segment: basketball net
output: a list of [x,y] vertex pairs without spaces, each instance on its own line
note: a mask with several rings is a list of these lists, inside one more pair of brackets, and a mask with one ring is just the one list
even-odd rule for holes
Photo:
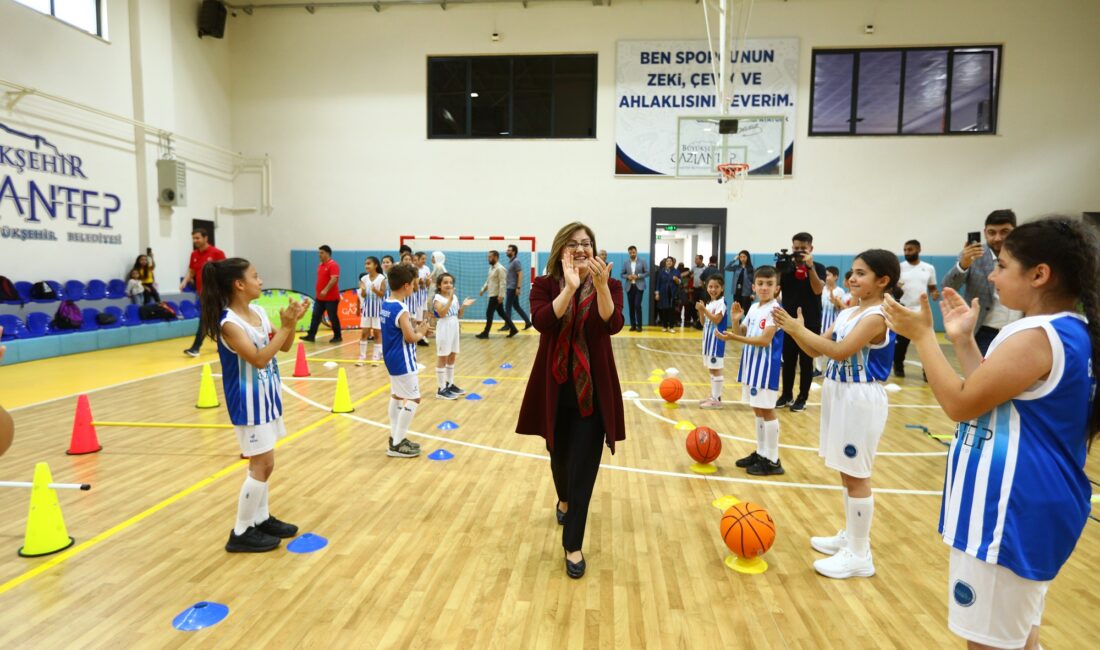
[[[717,82],[715,86],[716,98],[722,117],[729,116],[734,90],[742,70],[742,49],[747,36],[754,0],[702,0],[709,49],[712,53],[711,61],[712,71]],[[750,168],[747,160],[734,163],[722,159],[724,139],[722,134],[718,133],[714,152],[719,183],[726,185],[729,198],[735,199],[741,196],[744,182]],[[717,30],[712,29],[710,17],[712,12],[716,14]]]

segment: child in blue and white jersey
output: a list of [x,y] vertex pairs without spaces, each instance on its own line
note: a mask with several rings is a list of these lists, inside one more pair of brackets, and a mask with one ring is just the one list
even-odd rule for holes
[[929,384],[947,416],[960,423],[948,455],[939,529],[950,550],[948,628],[971,643],[997,647],[1039,648],[1039,628],[1048,587],[1074,549],[1089,516],[1091,487],[1083,469],[1089,444],[1100,430],[1100,408],[1095,399],[1095,367],[1100,361],[1100,298],[1098,292],[1100,245],[1091,227],[1074,218],[1056,217],[1029,222],[1012,230],[1005,240],[989,278],[1005,308],[1023,311],[1024,317],[1002,328],[982,358],[973,335],[980,308],[976,298],[968,305],[953,289],[944,290],[942,307],[946,335],[953,345],[964,376],[960,378],[944,357],[933,331],[927,295],[923,295],[917,314],[892,301],[885,308],[891,326],[916,344]]
[[241,257],[208,263],[202,270],[202,322],[205,333],[217,342],[227,408],[243,454],[249,458],[249,471],[239,494],[236,522],[225,548],[230,552],[260,552],[272,550],[279,546],[281,538],[293,537],[299,528],[274,518],[268,511],[268,480],[273,470],[275,442],[286,433],[282,418],[281,385],[276,353],[290,350],[296,324],[309,307],[309,301],[299,303],[292,299],[287,307],[280,311],[280,328],[275,330],[263,309],[250,303],[261,296],[262,283],[254,266]]
[[367,361],[368,340],[373,340],[375,344],[372,352],[371,361],[381,361],[380,316],[380,312],[382,301],[385,295],[385,277],[381,272],[381,264],[376,257],[370,256],[365,261],[366,274],[360,278],[359,294],[362,302],[362,308],[360,316],[360,330],[359,357],[356,365],[361,366]]
[[414,266],[407,264],[398,264],[390,269],[387,280],[391,289],[391,296],[381,305],[381,336],[383,348],[383,359],[389,375],[392,398],[389,405],[389,414],[391,431],[387,456],[410,458],[420,455],[420,446],[407,439],[408,430],[421,398],[419,386],[419,370],[416,357],[416,347],[429,333],[429,323],[425,321],[414,327],[411,315],[405,304],[405,299],[417,289],[418,273]]
[[725,340],[717,334],[726,331],[729,321],[724,296],[724,277],[720,274],[709,276],[705,287],[710,302],[697,301],[696,306],[699,321],[703,323],[702,353],[704,366],[710,372],[711,386],[711,398],[702,400],[699,405],[701,409],[722,409],[721,397],[724,380],[723,374],[724,362]]

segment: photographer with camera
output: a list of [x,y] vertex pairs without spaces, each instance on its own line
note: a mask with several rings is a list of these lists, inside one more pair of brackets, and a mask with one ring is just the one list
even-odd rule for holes
[[[784,249],[775,255],[775,265],[780,274],[781,306],[792,316],[797,317],[800,308],[806,327],[811,331],[819,335],[822,315],[821,295],[824,288],[825,266],[813,260],[813,238],[809,233],[799,232],[792,237],[791,253]],[[813,358],[801,349],[791,336],[783,339],[782,390],[775,408],[781,408],[789,405],[792,412],[804,411],[813,375]],[[796,366],[800,374],[798,395],[792,402],[793,388]]]

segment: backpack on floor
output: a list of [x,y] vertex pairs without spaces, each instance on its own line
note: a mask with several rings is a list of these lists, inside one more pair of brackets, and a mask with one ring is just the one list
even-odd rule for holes
[[11,280],[5,276],[0,276],[0,301],[18,301],[22,302],[22,299]]
[[55,300],[59,298],[54,288],[44,281],[33,283],[30,293],[31,298],[42,300]]
[[64,330],[81,329],[83,322],[83,316],[79,307],[72,300],[63,300],[58,308],[52,323],[54,328]]

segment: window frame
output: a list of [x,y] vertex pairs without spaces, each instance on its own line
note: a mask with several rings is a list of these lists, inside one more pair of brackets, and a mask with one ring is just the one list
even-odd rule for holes
[[[992,136],[998,134],[999,99],[1003,58],[1003,44],[971,44],[967,45],[949,45],[901,47],[813,48],[811,54],[809,117],[806,134],[810,137],[933,137],[956,136]],[[901,52],[899,84],[898,118],[896,131],[891,133],[860,133],[856,131],[859,93],[860,54],[864,52],[887,52]],[[931,133],[907,133],[903,131],[903,119],[905,104],[906,68],[908,60],[907,53],[918,51],[946,51],[946,85],[944,99],[944,131]],[[954,81],[954,65],[956,52],[974,54],[966,50],[996,50],[995,71],[991,65],[992,75],[990,82],[990,128],[986,131],[971,131],[951,130],[951,104]],[[815,81],[818,54],[834,55],[853,54],[852,65],[851,97],[848,132],[834,131],[813,131],[816,86]]]
[[105,31],[104,19],[105,7],[105,0],[94,0],[95,12],[95,20],[96,30],[93,32],[62,18],[57,15],[56,4],[56,0],[49,0],[49,11],[46,12],[17,0],[11,0],[15,4],[23,7],[40,15],[49,17],[59,22],[80,32],[97,38],[106,41],[108,40]]
[[[599,56],[596,51],[582,53],[550,54],[457,55],[429,55],[426,59],[426,102],[427,106],[426,125],[427,140],[596,140],[598,136],[597,130],[599,75]],[[583,59],[591,59],[593,65],[591,118],[592,130],[591,135],[585,136],[572,135],[562,136],[555,135],[557,94],[555,88],[558,61],[564,59]],[[475,59],[507,59],[509,71],[508,90],[508,127],[506,135],[473,135],[472,66]],[[550,124],[548,135],[515,135],[515,59],[548,59],[551,65],[548,104]],[[432,134],[432,122],[435,106],[435,94],[431,86],[432,64],[437,62],[464,62],[466,70],[465,109],[465,132],[457,134]]]

